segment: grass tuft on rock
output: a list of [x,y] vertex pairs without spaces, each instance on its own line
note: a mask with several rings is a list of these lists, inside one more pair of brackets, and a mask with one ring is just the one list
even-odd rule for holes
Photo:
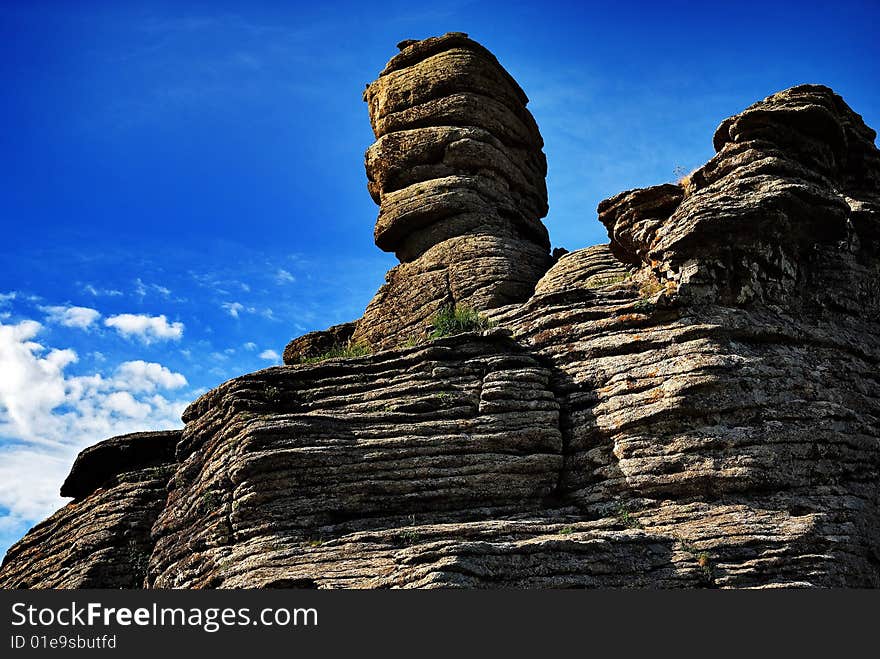
[[300,361],[301,364],[312,364],[322,362],[330,359],[343,358],[352,358],[365,356],[371,354],[372,351],[369,346],[363,343],[354,343],[350,342],[342,345],[336,345],[327,351],[317,356],[305,358]]
[[492,327],[493,323],[487,318],[472,308],[459,304],[445,307],[435,314],[431,321],[433,329],[429,337],[435,339],[467,332],[481,331]]

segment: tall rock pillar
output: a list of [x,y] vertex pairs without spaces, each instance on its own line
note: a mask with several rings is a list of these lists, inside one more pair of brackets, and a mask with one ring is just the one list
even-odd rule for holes
[[401,263],[392,269],[355,329],[353,339],[377,349],[393,347],[424,334],[432,316],[445,305],[463,304],[482,311],[526,300],[550,264],[548,232],[540,220],[547,213],[546,164],[540,132],[526,105],[529,101],[520,87],[489,51],[462,33],[449,33],[439,37],[399,43],[400,51],[364,92],[376,141],[365,153],[369,192],[380,208],[374,231],[375,242],[381,249],[395,253]]

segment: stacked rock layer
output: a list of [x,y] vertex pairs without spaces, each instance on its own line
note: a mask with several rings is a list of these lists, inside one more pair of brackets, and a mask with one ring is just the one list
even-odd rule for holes
[[377,348],[391,348],[425,335],[431,317],[443,307],[462,304],[482,311],[527,299],[550,263],[548,234],[540,219],[547,213],[546,164],[540,132],[527,107],[527,96],[491,53],[461,33],[450,33],[441,37],[400,44],[401,49],[364,93],[376,139],[365,155],[369,192],[380,208],[374,234],[377,247],[395,253],[402,264],[388,272],[385,282],[357,324],[352,340]]
[[[716,156],[682,182],[621,193],[598,206],[611,243],[566,253],[548,269],[549,258],[505,288],[504,268],[521,267],[493,248],[501,244],[547,256],[539,221],[544,178],[503,174],[510,160],[521,173],[544,167],[536,131],[528,121],[521,92],[485,50],[458,34],[407,44],[366,94],[378,140],[367,157],[371,190],[381,204],[376,241],[403,259],[362,320],[294,340],[285,361],[297,362],[354,339],[395,346],[402,337],[442,301],[425,282],[438,272],[446,295],[478,305],[495,321],[495,328],[344,358],[272,368],[232,380],[204,395],[185,412],[183,433],[162,436],[174,444],[174,457],[127,437],[86,450],[63,490],[76,499],[12,547],[0,571],[2,587],[137,586],[166,588],[591,587],[880,587],[880,158],[873,131],[829,88],[803,85],[772,96],[723,122],[715,135]],[[490,90],[491,104],[474,102],[470,89]]]

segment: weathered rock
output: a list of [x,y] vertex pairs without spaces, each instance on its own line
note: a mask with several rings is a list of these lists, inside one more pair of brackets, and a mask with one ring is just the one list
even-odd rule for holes
[[[222,587],[307,579],[318,585],[366,585],[365,577],[289,568],[286,558],[308,553],[313,544],[332,541],[352,542],[351,535],[368,530],[388,537],[373,542],[389,544],[405,525],[493,518],[539,509],[556,486],[562,459],[557,400],[548,388],[550,373],[501,332],[480,337],[464,335],[438,341],[427,347],[307,367],[278,367],[233,380],[200,398],[184,413],[187,424],[179,452],[180,467],[171,484],[168,502],[154,529],[157,545],[150,566],[150,583],[157,587]],[[371,571],[364,564],[357,572]]]
[[282,361],[286,364],[297,364],[307,360],[317,358],[350,343],[355,327],[355,323],[345,323],[328,328],[327,330],[312,332],[292,340],[285,348]]
[[541,298],[548,295],[581,297],[581,292],[605,287],[626,281],[630,275],[630,270],[611,253],[608,245],[599,245],[563,254],[535,286],[534,297]]
[[[356,326],[349,324],[296,339],[285,354],[287,364],[309,359],[355,339],[390,348],[368,356],[272,368],[232,380],[199,398],[187,411],[165,500],[164,477],[150,480],[143,469],[106,477],[110,442],[80,456],[67,489],[82,497],[37,527],[12,549],[0,572],[0,586],[135,586],[144,572],[121,551],[132,523],[139,548],[150,553],[146,587],[384,588],[389,587],[880,587],[880,158],[871,129],[830,89],[804,85],[774,95],[723,122],[715,135],[716,156],[680,184],[627,191],[599,204],[611,243],[550,256],[529,218],[540,212],[541,184],[530,174],[540,150],[521,91],[486,51],[459,33],[438,38],[406,43],[367,93],[378,141],[367,156],[372,192],[382,204],[376,240],[403,257]],[[487,312],[496,328],[427,342],[424,337],[431,315],[442,306],[464,300]],[[466,141],[469,165],[441,154]],[[142,530],[155,518],[150,540]]]
[[446,240],[430,249],[416,261],[400,264],[387,273],[386,281],[369,304],[357,326],[355,340],[379,347],[395,347],[424,339],[430,328],[432,317],[444,307],[451,307],[462,302],[476,309],[486,310],[504,306],[512,300],[528,298],[545,269],[544,263],[545,251],[531,243],[506,239],[488,233],[475,233]]
[[93,492],[120,473],[157,466],[166,465],[174,461],[175,449],[180,433],[176,431],[135,433],[111,438],[85,449],[78,455],[68,476],[61,487],[60,494],[64,497],[81,498]]
[[377,142],[368,149],[365,159],[369,191],[381,208],[374,232],[377,247],[395,252],[403,264],[392,270],[355,329],[354,339],[380,349],[397,346],[416,336],[423,337],[428,318],[442,306],[459,303],[482,311],[527,299],[550,264],[548,232],[540,220],[547,213],[546,166],[540,133],[526,106],[528,98],[490,52],[461,33],[450,33],[438,38],[401,42],[402,50],[364,93]]
[[877,262],[880,198],[880,157],[873,142],[876,134],[830,88],[814,85],[803,85],[773,95],[723,122],[715,133],[716,156],[684,180],[680,193],[668,185],[623,193],[599,205],[600,218],[609,230],[615,255],[633,264],[647,264],[662,283],[695,300],[736,305],[756,301],[786,306],[845,307],[851,313],[878,313]]
[[62,489],[62,496],[73,496],[77,498],[36,526],[20,541],[10,548],[0,569],[0,588],[142,588],[152,547],[151,529],[165,503],[167,482],[175,470],[174,449],[182,433],[178,431],[138,433],[113,438],[86,449],[79,455]]

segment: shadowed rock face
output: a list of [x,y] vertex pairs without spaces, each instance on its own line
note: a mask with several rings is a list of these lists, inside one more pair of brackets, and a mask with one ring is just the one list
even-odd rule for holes
[[285,364],[297,364],[312,359],[318,358],[329,353],[334,349],[348,344],[351,340],[355,327],[355,323],[344,323],[329,328],[325,330],[312,332],[292,340],[286,347],[283,354],[283,360]]
[[78,455],[69,475],[62,485],[60,492],[61,496],[78,499],[90,494],[117,475],[129,471],[165,465],[173,461],[176,442],[179,438],[179,432],[155,432],[135,433],[109,439],[87,448]]
[[[367,157],[371,191],[381,204],[376,241],[402,258],[360,321],[293,340],[284,361],[295,364],[357,339],[395,347],[404,335],[422,336],[424,317],[443,300],[468,301],[491,315],[496,327],[357,357],[268,369],[227,382],[190,405],[172,462],[151,452],[162,473],[145,470],[132,448],[155,444],[123,437],[84,451],[64,489],[79,497],[13,546],[0,572],[0,586],[363,588],[384,587],[880,587],[880,158],[871,129],[829,88],[807,85],[780,92],[722,122],[715,136],[716,156],[682,182],[623,192],[598,206],[611,243],[577,250],[529,270],[531,249],[547,254],[539,232],[543,177],[506,178],[495,147],[523,173],[543,158],[520,90],[483,48],[455,34],[406,44],[366,94],[378,140]],[[118,455],[123,474],[111,473],[109,456]],[[489,89],[492,103],[471,97]],[[474,156],[462,166],[458,148]],[[128,557],[127,536],[139,550]]]

